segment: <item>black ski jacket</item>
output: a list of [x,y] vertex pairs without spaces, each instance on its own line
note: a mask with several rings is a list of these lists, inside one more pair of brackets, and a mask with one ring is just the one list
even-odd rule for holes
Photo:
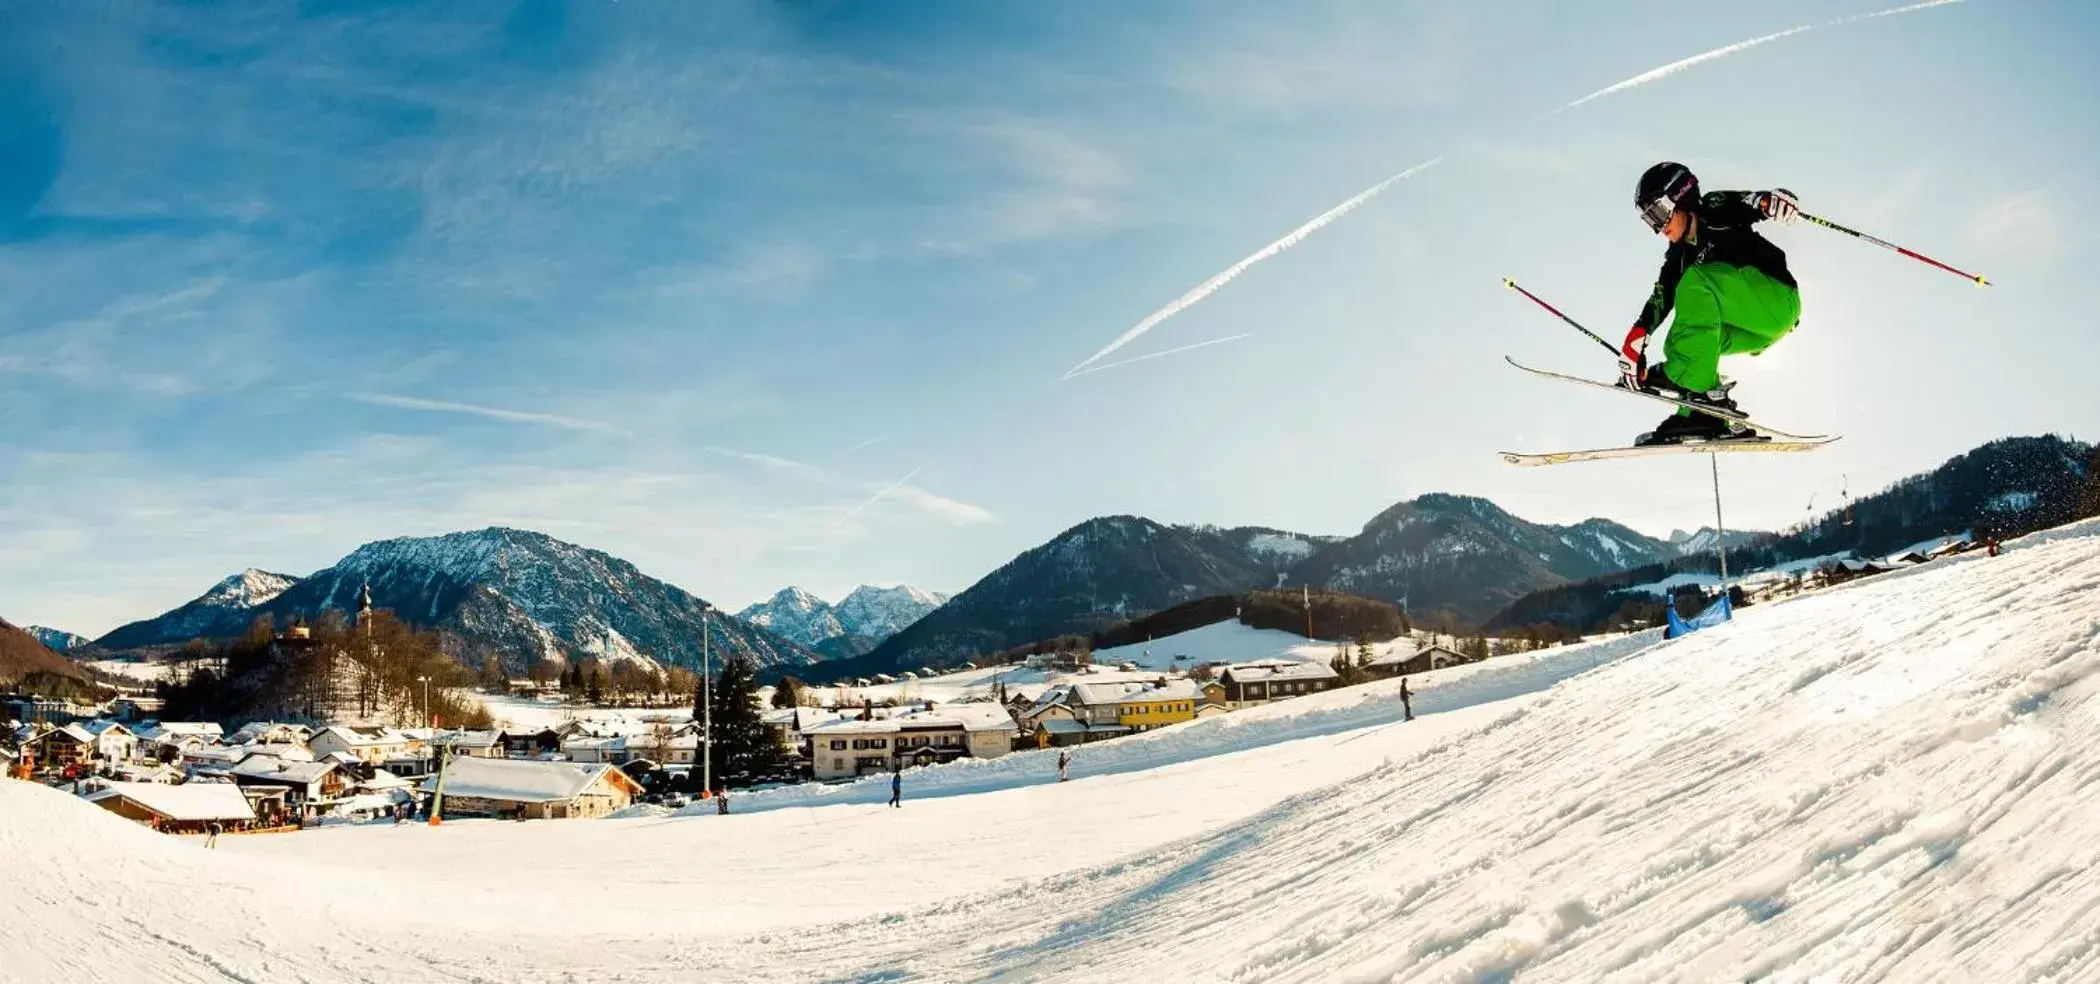
[[1686,239],[1668,246],[1659,277],[1634,324],[1652,329],[1660,326],[1674,308],[1675,292],[1686,268],[1703,263],[1720,263],[1755,269],[1788,286],[1799,286],[1787,268],[1784,251],[1752,229],[1753,224],[1767,218],[1755,203],[1760,192],[1716,191],[1704,194],[1693,211],[1697,221]]

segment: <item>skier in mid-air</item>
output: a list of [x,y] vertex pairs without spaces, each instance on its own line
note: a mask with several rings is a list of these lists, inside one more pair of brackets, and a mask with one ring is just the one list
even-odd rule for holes
[[[1621,348],[1621,386],[1737,414],[1741,413],[1717,371],[1720,355],[1760,354],[1792,330],[1800,316],[1800,296],[1783,251],[1751,228],[1761,219],[1788,223],[1798,215],[1798,202],[1788,190],[1700,192],[1697,177],[1683,164],[1663,161],[1646,170],[1637,183],[1634,204],[1650,228],[1670,241],[1660,275]],[[1731,432],[1729,423],[1707,413],[1681,409],[1633,442],[1637,446],[1703,441],[1758,439],[1752,431]],[[1648,339],[1673,312],[1676,316],[1663,342],[1664,360],[1650,364],[1647,358]]]

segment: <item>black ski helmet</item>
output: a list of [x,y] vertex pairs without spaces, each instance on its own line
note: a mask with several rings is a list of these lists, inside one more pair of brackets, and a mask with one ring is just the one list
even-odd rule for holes
[[1685,165],[1666,161],[1654,165],[1645,171],[1637,183],[1633,202],[1651,229],[1660,232],[1678,209],[1699,199],[1698,179]]

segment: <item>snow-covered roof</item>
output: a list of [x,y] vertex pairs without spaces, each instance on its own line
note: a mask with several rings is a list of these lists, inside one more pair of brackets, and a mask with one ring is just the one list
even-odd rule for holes
[[322,735],[329,735],[351,747],[371,747],[395,744],[404,744],[410,741],[410,736],[390,727],[333,725],[326,728],[314,737],[318,739]]
[[121,797],[165,818],[184,821],[235,820],[254,820],[254,814],[249,802],[237,786],[225,783],[188,783],[177,785],[154,783],[110,782],[104,789],[88,795],[88,801],[99,804],[111,799]]
[[55,730],[55,734],[63,735],[82,744],[93,744],[95,739],[94,735],[84,729],[77,724],[70,723]]
[[441,730],[434,733],[430,740],[436,743],[459,748],[490,748],[502,741],[503,733],[499,731],[489,731]]
[[[568,800],[577,797],[608,773],[619,773],[613,766],[595,763],[545,762],[535,761],[460,757],[449,760],[443,776],[443,789],[446,794],[514,802],[547,802]],[[422,791],[435,792],[440,778],[433,774],[420,785]],[[632,782],[621,773],[613,782],[625,782],[632,789]]]
[[1449,648],[1438,645],[1430,645],[1414,650],[1405,650],[1396,646],[1366,664],[1370,666],[1393,666],[1403,664],[1425,654],[1438,652],[1455,661],[1465,661],[1466,657]]
[[1339,674],[1326,664],[1314,662],[1276,661],[1259,663],[1235,665],[1227,668],[1221,675],[1229,674],[1237,683],[1288,681],[1307,681],[1339,678]]
[[98,737],[113,731],[129,736],[134,734],[120,722],[99,719],[83,723],[81,727],[89,733]]
[[951,728],[972,732],[993,731],[1017,731],[1018,727],[1003,704],[939,704],[933,709],[896,709],[888,718],[864,721],[853,718],[844,718],[824,723],[808,729],[805,733],[812,735],[879,733],[893,733],[909,729],[913,730]]
[[409,781],[383,768],[374,768],[372,778],[358,780],[353,783],[353,788],[363,790],[380,790],[405,789],[412,785]]
[[333,762],[289,761],[266,755],[255,755],[244,759],[231,770],[233,775],[303,785],[312,784],[339,767]]

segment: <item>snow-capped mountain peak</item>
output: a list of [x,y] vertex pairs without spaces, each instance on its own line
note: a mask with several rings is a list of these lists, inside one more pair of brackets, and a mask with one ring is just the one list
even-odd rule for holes
[[219,582],[195,602],[199,604],[214,607],[244,609],[266,604],[300,581],[297,577],[249,568]]
[[35,625],[21,627],[27,632],[53,651],[64,652],[80,646],[88,644],[91,640],[75,634],[61,630]]
[[888,638],[945,603],[949,596],[906,585],[883,587],[863,585],[858,587],[836,606],[837,616],[847,631],[855,635],[877,638]]
[[767,601],[750,606],[738,613],[740,619],[766,629],[805,646],[814,646],[828,639],[843,635],[847,631],[829,604],[820,598],[796,586],[781,589]]
[[948,596],[906,585],[887,587],[861,585],[835,606],[794,585],[783,589],[766,601],[755,604],[738,613],[739,618],[811,647],[842,637],[853,637],[880,642],[946,602]]

